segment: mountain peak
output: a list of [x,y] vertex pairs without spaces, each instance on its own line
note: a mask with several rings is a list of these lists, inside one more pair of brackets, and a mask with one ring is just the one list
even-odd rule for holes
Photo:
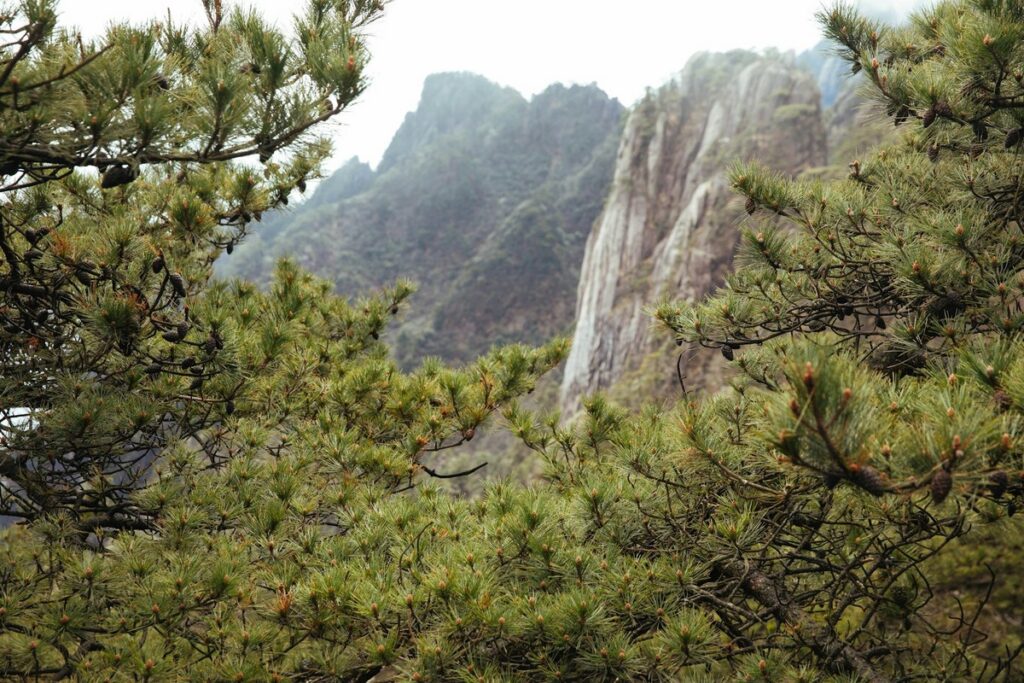
[[526,105],[526,100],[514,89],[501,86],[479,75],[467,72],[445,72],[430,75],[426,78],[417,110],[409,113],[384,154],[378,170],[383,173],[416,150],[437,138],[455,130],[473,127],[491,118],[502,109]]

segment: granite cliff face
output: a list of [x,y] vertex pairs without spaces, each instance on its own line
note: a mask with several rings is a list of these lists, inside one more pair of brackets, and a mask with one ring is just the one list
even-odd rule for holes
[[[755,158],[788,174],[841,172],[864,142],[878,142],[875,133],[865,136],[856,93],[835,59],[820,48],[798,57],[740,51],[696,56],[678,76],[634,105],[623,127],[625,109],[594,86],[553,86],[531,100],[473,74],[442,74],[428,77],[418,109],[407,116],[376,171],[354,159],[322,183],[312,197],[292,210],[270,216],[236,253],[217,264],[219,272],[265,282],[279,256],[291,255],[304,266],[334,281],[340,292],[356,295],[406,276],[419,283],[420,291],[391,340],[397,357],[406,366],[429,354],[454,362],[469,360],[495,344],[519,341],[537,344],[575,328],[574,344],[559,391],[562,408],[572,414],[585,394],[609,388],[616,399],[634,403],[663,394],[676,382],[675,354],[668,336],[652,328],[649,310],[663,298],[699,298],[720,284],[730,270],[743,216],[742,204],[727,187],[727,169],[738,159]],[[699,353],[687,361],[688,384],[713,388],[722,378],[721,358]]]
[[[561,408],[571,415],[585,394],[618,385],[620,394],[641,391],[650,395],[675,379],[674,355],[660,352],[648,371],[646,359],[669,342],[660,331],[652,330],[648,310],[662,298],[697,299],[719,285],[732,266],[732,256],[738,244],[742,205],[728,188],[727,171],[736,159],[754,158],[791,175],[828,163],[828,150],[820,89],[811,70],[797,68],[793,57],[733,52],[696,56],[676,78],[641,101],[630,114],[619,146],[614,179],[605,208],[588,239],[578,289],[576,330],[561,389]],[[711,376],[716,361],[707,356],[691,359],[687,374]]]

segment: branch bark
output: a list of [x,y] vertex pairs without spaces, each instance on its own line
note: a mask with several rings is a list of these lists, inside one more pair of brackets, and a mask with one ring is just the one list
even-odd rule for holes
[[786,591],[784,582],[779,578],[773,577],[736,561],[725,566],[726,573],[741,581],[741,587],[746,594],[770,611],[778,621],[793,628],[797,638],[806,644],[823,662],[830,663],[838,668],[852,672],[868,683],[890,683],[891,679],[876,669],[865,655],[839,637],[834,630],[820,623],[800,609]]

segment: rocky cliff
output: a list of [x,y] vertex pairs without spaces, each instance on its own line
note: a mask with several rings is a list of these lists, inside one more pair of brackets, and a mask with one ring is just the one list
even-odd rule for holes
[[[697,299],[721,283],[729,269],[738,243],[742,206],[727,187],[727,172],[734,160],[754,158],[791,175],[828,163],[828,151],[821,96],[815,73],[797,67],[792,56],[732,52],[696,56],[674,80],[649,95],[632,110],[619,145],[613,183],[604,209],[587,242],[578,290],[576,330],[561,389],[562,410],[573,413],[582,395],[617,385],[620,397],[636,399],[636,393],[653,394],[675,380],[675,356],[659,351],[669,342],[660,331],[651,330],[648,310],[663,297]],[[708,357],[690,358],[689,377],[714,378],[715,359]]]
[[408,366],[430,354],[455,362],[472,359],[494,344],[513,342],[539,343],[571,330],[579,272],[585,242],[610,185],[625,109],[595,86],[552,86],[530,100],[474,74],[438,74],[427,78],[418,109],[407,116],[376,171],[354,160],[323,182],[312,197],[292,210],[268,217],[244,245],[217,265],[220,274],[265,281],[279,256],[292,255],[303,266],[335,282],[339,292],[356,295],[405,277],[417,282],[419,290],[392,341],[398,359]]

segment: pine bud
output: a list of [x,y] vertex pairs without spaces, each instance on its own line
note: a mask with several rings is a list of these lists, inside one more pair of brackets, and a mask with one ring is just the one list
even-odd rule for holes
[[935,474],[932,479],[930,487],[931,495],[934,502],[938,504],[942,503],[948,496],[951,491],[953,482],[951,474],[945,469],[941,468]]
[[815,383],[814,376],[814,369],[813,365],[809,361],[805,365],[805,371],[803,377],[803,383],[808,390],[813,389]]

